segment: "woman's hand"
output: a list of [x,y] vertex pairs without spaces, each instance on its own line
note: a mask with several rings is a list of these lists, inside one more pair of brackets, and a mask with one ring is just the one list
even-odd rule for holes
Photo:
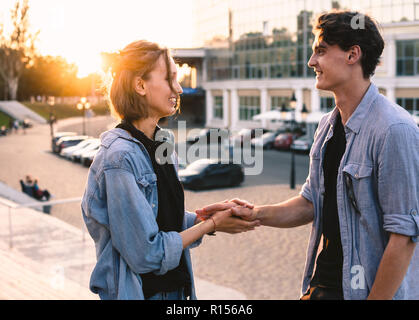
[[234,234],[248,231],[253,230],[257,227],[260,226],[260,222],[258,220],[250,221],[246,221],[232,215],[231,209],[226,209],[228,210],[218,211],[214,213],[207,219],[213,221],[215,229],[214,231],[226,232],[227,233]]

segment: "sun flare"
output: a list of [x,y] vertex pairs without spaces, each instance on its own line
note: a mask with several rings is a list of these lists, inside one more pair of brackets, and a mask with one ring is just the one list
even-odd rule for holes
[[100,54],[96,54],[92,53],[94,54],[88,54],[81,56],[76,57],[72,59],[73,58],[68,58],[71,60],[76,64],[78,68],[78,72],[77,74],[78,78],[83,78],[93,73],[97,73],[101,71],[101,68],[102,62]]

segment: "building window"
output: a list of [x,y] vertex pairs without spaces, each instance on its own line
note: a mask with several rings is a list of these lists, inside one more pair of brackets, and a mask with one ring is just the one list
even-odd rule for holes
[[290,105],[290,97],[286,96],[271,96],[271,108],[272,110],[279,109],[284,105],[288,108]]
[[254,116],[260,113],[260,97],[258,96],[241,96],[239,100],[239,120],[248,121],[249,121],[253,120],[253,116]]
[[320,103],[321,111],[325,112],[329,112],[334,109],[335,105],[335,102],[333,97],[321,97]]
[[223,96],[214,96],[214,100],[213,113],[214,118],[223,119]]
[[419,39],[415,40],[405,40],[396,42],[397,46],[397,76],[412,76],[419,75]]
[[404,108],[410,113],[414,115],[419,115],[419,98],[397,98],[396,100],[398,105],[399,105]]

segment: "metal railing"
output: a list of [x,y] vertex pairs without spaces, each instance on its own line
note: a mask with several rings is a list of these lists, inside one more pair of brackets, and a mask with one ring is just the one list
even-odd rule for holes
[[[9,226],[9,244],[10,250],[13,246],[13,239],[12,216],[12,209],[14,210],[18,209],[40,207],[52,205],[65,204],[70,203],[81,202],[81,196],[76,198],[70,198],[58,200],[46,201],[36,201],[25,204],[16,204],[11,201],[5,201],[0,198],[0,204],[8,208]],[[82,230],[82,237],[83,243],[85,240],[85,228],[83,225]]]

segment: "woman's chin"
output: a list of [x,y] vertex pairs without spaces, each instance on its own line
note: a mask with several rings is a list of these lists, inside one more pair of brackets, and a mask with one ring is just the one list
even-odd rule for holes
[[162,112],[161,118],[165,117],[169,117],[175,114],[177,110],[176,109],[175,107],[172,107],[170,108],[163,113]]

